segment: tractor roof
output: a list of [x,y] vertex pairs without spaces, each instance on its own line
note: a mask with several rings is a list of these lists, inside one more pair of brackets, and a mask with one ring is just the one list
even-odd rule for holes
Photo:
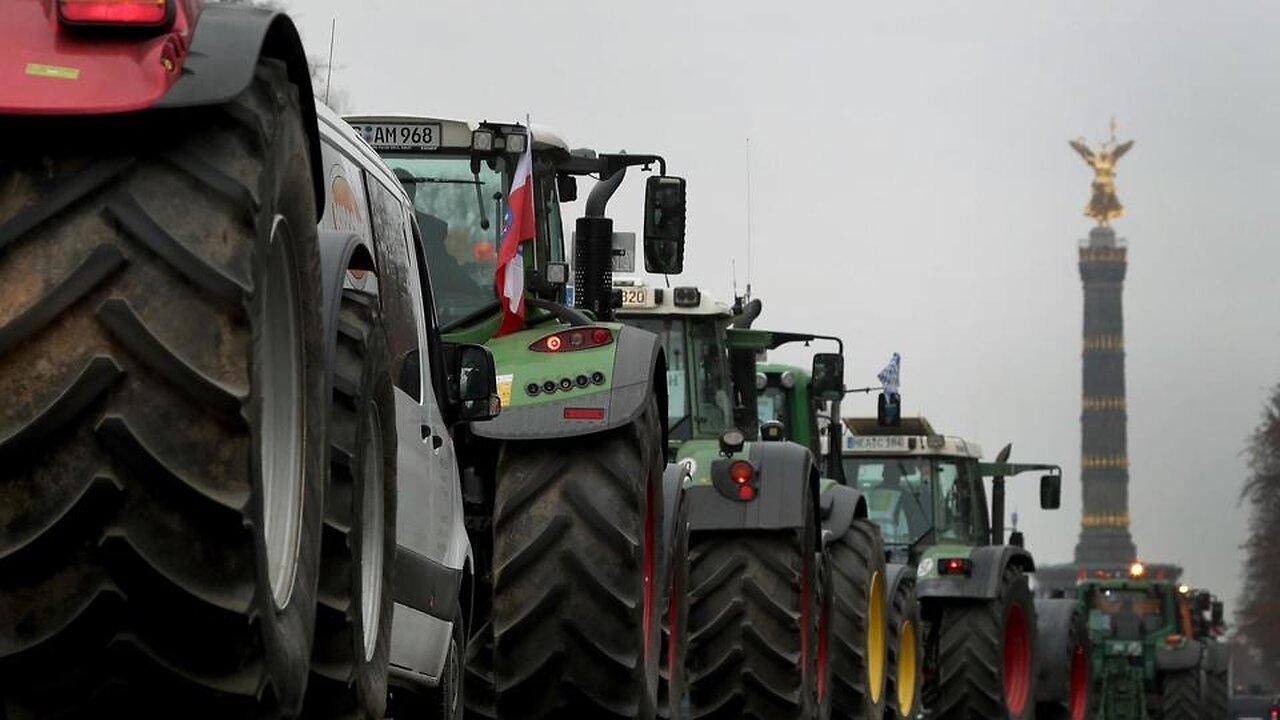
[[[410,123],[415,124],[435,123],[442,126],[442,144],[449,148],[471,148],[471,133],[480,127],[480,122],[450,119],[403,113],[388,113],[386,114],[358,114],[343,116],[346,121],[353,124],[371,124],[375,123],[396,124]],[[532,129],[535,150],[546,150],[559,151],[567,154],[570,148],[561,136],[549,127],[533,124]],[[485,122],[490,125],[495,125],[505,129],[516,130],[526,128],[522,123]]]
[[639,278],[629,277],[614,277],[613,287],[623,292],[623,306],[617,311],[620,316],[692,316],[729,318],[734,315],[730,305],[695,287],[657,288],[650,285]]
[[901,426],[894,428],[881,428],[875,418],[844,418],[845,430],[842,449],[843,456],[873,456],[896,455],[958,457],[977,459],[982,457],[981,446],[958,437],[938,435],[924,417],[901,418]]

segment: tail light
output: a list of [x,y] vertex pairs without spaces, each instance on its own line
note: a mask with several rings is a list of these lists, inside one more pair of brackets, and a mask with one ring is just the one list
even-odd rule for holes
[[941,575],[952,576],[968,575],[971,570],[971,561],[966,558],[945,558],[937,562],[938,573]]
[[534,352],[546,352],[550,353],[574,351],[595,348],[611,344],[614,338],[611,329],[600,327],[582,327],[557,332],[539,339],[530,345],[529,349]]
[[144,27],[157,27],[167,25],[173,18],[173,6],[166,0],[58,0],[58,10],[60,19],[64,24],[89,26],[100,25]]
[[741,502],[748,502],[754,500],[758,494],[758,484],[759,474],[756,468],[750,461],[739,459],[737,460],[717,460],[712,463],[711,472],[712,483],[721,494],[729,499]]

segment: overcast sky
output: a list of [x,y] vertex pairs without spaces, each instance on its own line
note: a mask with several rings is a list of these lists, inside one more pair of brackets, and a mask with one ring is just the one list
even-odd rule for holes
[[[1061,512],[1039,511],[1034,477],[1025,477],[1011,499],[1039,562],[1068,561],[1078,536],[1081,294],[1076,251],[1092,222],[1082,216],[1092,173],[1067,145],[1068,138],[1102,139],[1114,113],[1121,137],[1138,141],[1119,166],[1118,189],[1129,215],[1114,224],[1131,245],[1125,298],[1133,532],[1144,560],[1183,563],[1189,581],[1235,597],[1247,514],[1237,501],[1245,472],[1244,441],[1258,420],[1264,390],[1280,380],[1280,242],[1279,42],[1280,3],[1258,1],[894,2],[592,1],[478,3],[467,0],[293,0],[310,53],[326,54],[331,20],[338,19],[334,80],[353,112],[401,111],[471,119],[532,120],[555,127],[573,146],[662,153],[689,182],[688,283],[730,295],[732,259],[741,285],[747,278],[747,137],[751,137],[751,285],[766,307],[760,326],[837,333],[847,340],[849,383],[869,384],[892,351],[901,352],[905,412],[926,414],[937,428],[981,442],[989,455],[1011,441],[1015,460],[1061,462],[1067,479]],[[634,179],[612,202],[619,229],[635,229],[642,192]],[[846,414],[874,413],[874,397],[846,402]]]

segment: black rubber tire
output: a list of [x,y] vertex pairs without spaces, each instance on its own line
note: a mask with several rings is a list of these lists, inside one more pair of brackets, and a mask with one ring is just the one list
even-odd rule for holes
[[[817,619],[822,609],[814,510],[806,512],[806,526],[800,530],[746,533],[708,533],[691,539],[688,686],[692,718],[752,718],[760,720],[807,720],[815,716],[819,707],[817,654],[820,622],[802,622],[804,615]],[[812,649],[805,659],[804,647]]]
[[[319,601],[305,716],[309,718],[380,719],[385,714],[393,604],[393,573],[396,550],[397,470],[397,442],[394,392],[390,378],[388,345],[376,297],[347,289],[341,299],[334,350],[329,429],[330,451],[330,479],[326,492]],[[383,528],[377,635],[371,655],[365,656],[362,559],[366,505],[372,492],[379,493]],[[370,464],[376,462],[377,476]]]
[[496,693],[494,682],[494,650],[492,624],[491,618],[471,634],[466,650],[464,702],[467,714],[473,718],[484,718],[492,720],[497,718]]
[[1229,675],[1228,671],[1214,672],[1210,671],[1205,674],[1205,717],[1209,720],[1228,720],[1231,716],[1231,692]]
[[[525,718],[562,717],[655,717],[658,691],[662,592],[657,574],[662,533],[664,448],[656,399],[651,398],[635,422],[621,429],[557,442],[505,443],[498,460],[494,518],[493,622],[495,647],[494,673],[499,717]],[[646,540],[655,564],[646,570]]]
[[[924,631],[919,607],[915,594],[915,582],[913,573],[898,582],[894,589],[890,603],[884,717],[888,720],[913,720],[919,712],[922,696],[923,670],[923,653],[922,640]],[[909,695],[910,701],[905,707],[900,701],[899,693],[898,670],[905,624],[909,622],[914,632],[906,639],[913,644],[916,670],[914,674],[914,682]]]
[[682,496],[677,510],[675,534],[667,560],[669,564],[668,583],[662,629],[661,665],[658,704],[658,716],[667,720],[677,720],[682,717],[686,694],[686,668],[688,647],[689,579],[689,525],[687,504]]
[[[214,717],[293,716],[300,710],[309,669],[319,560],[322,492],[327,469],[324,424],[326,397],[314,188],[299,95],[282,62],[263,59],[249,88],[224,106],[95,118],[4,119],[4,135],[24,142],[7,144],[0,177],[0,384],[6,391],[0,417],[0,700],[10,720],[31,717]],[[291,591],[278,612],[267,575],[262,468],[265,427],[280,428],[262,417],[270,370],[262,355],[278,335],[264,339],[265,317],[282,306],[264,299],[283,287],[292,291],[297,364],[302,507]],[[281,273],[269,291],[266,282],[273,267]]]
[[[943,605],[939,629],[937,705],[930,708],[932,717],[951,719],[1004,718],[1022,720],[1035,717],[1036,675],[1034,671],[1036,617],[1032,595],[1025,575],[1017,568],[1008,565],[1003,572],[997,599],[987,602],[953,602]],[[1004,669],[1006,624],[1015,614],[1015,607],[1022,612],[1026,635],[1025,678],[1027,686],[1020,713],[1011,708],[1005,692]]]
[[[868,519],[853,519],[848,533],[830,543],[827,548],[831,561],[833,588],[830,652],[832,703],[832,719],[849,720],[880,717],[884,711],[887,626],[887,604],[884,597],[886,577],[884,545],[878,527]],[[879,652],[880,656],[873,664],[870,652]],[[873,613],[873,601],[880,605]],[[880,597],[874,598],[873,589]],[[873,623],[873,614],[879,615]]]
[[[1042,701],[1037,703],[1036,718],[1071,718],[1071,691],[1073,663],[1078,652],[1085,663],[1082,670],[1084,694],[1083,717],[1092,718],[1092,684],[1088,668],[1090,653],[1087,623],[1085,616],[1076,605],[1075,601],[1050,599],[1039,601],[1050,605],[1037,605],[1038,621],[1042,628],[1038,629],[1037,648],[1038,653],[1037,686]],[[1066,687],[1048,687],[1051,682],[1066,683]],[[1064,629],[1066,633],[1065,640],[1060,634]],[[1062,606],[1054,607],[1059,602]]]
[[1164,673],[1162,680],[1161,715],[1161,720],[1202,720],[1201,671],[1197,668],[1189,670]]

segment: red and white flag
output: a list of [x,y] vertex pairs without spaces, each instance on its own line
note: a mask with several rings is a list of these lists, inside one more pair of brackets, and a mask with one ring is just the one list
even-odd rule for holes
[[495,283],[502,310],[502,320],[495,336],[499,337],[523,329],[525,314],[524,289],[524,269],[521,243],[535,238],[536,229],[532,169],[532,133],[530,128],[524,152],[521,156],[514,174],[504,213],[500,245],[498,253]]

